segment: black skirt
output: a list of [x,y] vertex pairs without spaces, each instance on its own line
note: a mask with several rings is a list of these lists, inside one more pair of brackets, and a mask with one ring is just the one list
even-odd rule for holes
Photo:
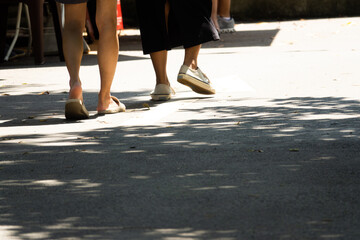
[[169,50],[175,47],[182,46],[186,48],[192,47],[210,41],[219,40],[219,35],[211,19],[212,0],[169,0],[170,8],[168,23],[168,29],[166,28],[165,13],[165,4],[166,0],[136,0],[137,10],[140,26],[143,50],[144,54],[165,50]]

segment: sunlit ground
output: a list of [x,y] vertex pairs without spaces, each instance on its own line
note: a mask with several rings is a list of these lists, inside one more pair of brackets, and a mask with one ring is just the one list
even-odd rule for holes
[[204,44],[199,60],[201,67],[211,79],[218,93],[214,96],[197,95],[175,81],[184,51],[179,49],[169,52],[168,73],[176,94],[170,102],[156,103],[149,100],[149,92],[154,88],[154,75],[148,56],[143,56],[137,38],[138,31],[125,33],[112,92],[126,104],[128,112],[98,117],[95,110],[99,83],[96,55],[85,55],[81,75],[83,80],[84,98],[91,115],[89,120],[69,122],[64,119],[63,106],[67,98],[67,73],[64,64],[53,59],[46,65],[38,67],[16,65],[16,69],[7,65],[0,71],[0,192],[0,239],[161,239],[165,240],[252,239],[359,239],[359,171],[360,125],[359,44],[359,18],[314,20],[245,24],[237,24],[235,34],[224,36],[221,42]]

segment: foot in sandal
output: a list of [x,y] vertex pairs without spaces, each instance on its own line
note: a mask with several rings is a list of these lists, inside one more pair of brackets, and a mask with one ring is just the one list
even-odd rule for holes
[[102,115],[107,114],[111,114],[121,112],[125,112],[126,110],[126,108],[124,104],[119,101],[115,96],[111,96],[109,102],[109,104],[105,105],[106,104],[102,104],[101,105],[100,100],[97,108],[98,114]]
[[73,84],[72,85],[70,89],[69,95],[69,99],[66,101],[65,106],[65,116],[67,120],[80,120],[89,118],[89,114],[83,102],[82,91],[81,83],[80,81]]

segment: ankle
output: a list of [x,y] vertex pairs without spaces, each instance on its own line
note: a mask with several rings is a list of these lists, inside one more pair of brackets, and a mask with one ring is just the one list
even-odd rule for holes
[[79,78],[75,78],[77,79],[70,79],[69,82],[70,88],[73,88],[75,86],[80,86],[80,88],[82,84]]
[[231,16],[221,16],[220,14],[219,18],[224,19],[222,20],[230,21],[231,20]]
[[170,86],[170,83],[167,77],[165,78],[167,79],[158,79],[157,77],[156,81],[156,85],[163,84]]
[[81,82],[73,82],[75,83],[70,83],[69,99],[78,99],[82,100],[83,99],[82,92]]
[[198,68],[197,64],[188,64],[190,65],[183,64],[185,65],[191,69],[194,70],[198,69]]
[[191,69],[195,70],[199,67],[198,66],[196,61],[190,61],[192,62],[186,61],[184,61],[183,65],[184,65],[190,68]]
[[104,92],[100,91],[98,95],[98,97],[99,101],[104,102],[102,101],[107,101],[111,99],[111,95],[110,92]]

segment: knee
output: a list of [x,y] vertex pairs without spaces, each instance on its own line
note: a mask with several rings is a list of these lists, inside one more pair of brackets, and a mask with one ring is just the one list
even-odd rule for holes
[[82,34],[82,33],[84,29],[84,24],[80,21],[67,21],[69,22],[65,22],[64,28],[64,32],[65,31],[72,34]]
[[100,17],[97,17],[96,20],[96,24],[99,31],[99,34],[114,33],[116,32],[117,21],[116,16],[104,16]]

